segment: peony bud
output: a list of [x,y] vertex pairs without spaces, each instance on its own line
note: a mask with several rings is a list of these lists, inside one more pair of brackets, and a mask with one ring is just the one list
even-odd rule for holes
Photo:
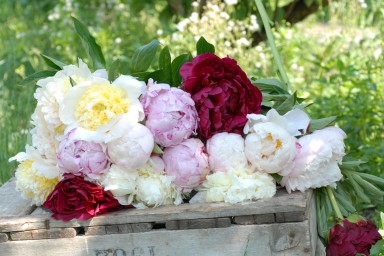
[[208,158],[207,154],[205,152],[205,148],[203,143],[198,139],[189,139],[176,146],[172,147],[166,148],[164,152],[163,158],[165,165],[165,169],[168,175],[175,177],[175,184],[180,187],[189,189],[194,187],[200,184],[205,180],[205,176],[209,173]]
[[247,165],[247,161],[244,150],[244,140],[241,135],[233,133],[227,133],[225,132],[216,134],[211,138],[207,142],[207,149],[209,157],[209,161],[210,169],[215,172],[220,171],[225,172],[229,169],[239,170],[244,169]]
[[124,128],[126,129],[125,134],[107,143],[107,148],[108,154],[112,163],[119,165],[120,168],[128,170],[133,170],[141,168],[144,166],[150,157],[154,146],[154,141],[153,136],[149,130],[145,126],[138,123],[133,123]]
[[198,118],[194,103],[189,93],[176,88],[172,88],[167,84],[156,84],[150,78],[148,86],[148,89],[143,96],[142,101],[146,118],[146,125],[153,134],[155,139],[155,142],[164,147],[174,146],[189,138],[194,131],[196,131]]
[[74,139],[74,137],[77,129],[73,129],[68,133],[60,144],[59,147],[57,158],[58,165],[60,169],[66,173],[71,173],[78,176],[87,176],[93,179],[99,179],[101,174],[105,172],[109,168],[110,164],[107,157],[106,153],[101,144],[93,142],[82,140],[78,140]]

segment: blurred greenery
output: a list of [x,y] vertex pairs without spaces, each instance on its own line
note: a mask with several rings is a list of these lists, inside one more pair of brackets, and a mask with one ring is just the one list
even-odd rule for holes
[[[116,0],[5,0],[0,2],[0,20],[3,25],[0,34],[0,184],[11,178],[15,163],[9,163],[8,159],[23,150],[28,140],[28,131],[30,127],[30,118],[36,103],[33,96],[36,86],[32,83],[21,86],[22,79],[35,72],[48,69],[40,55],[45,54],[68,64],[73,64],[80,58],[89,63],[80,41],[74,30],[71,16],[76,17],[87,25],[101,47],[106,59],[107,68],[118,57],[121,72],[127,71],[130,57],[136,48],[156,38],[162,43],[169,46],[171,53],[178,54],[193,51],[197,40],[202,36],[215,45],[217,54],[222,57],[227,55],[236,59],[248,74],[256,79],[267,77],[277,77],[275,65],[267,43],[263,41],[253,48],[252,39],[254,32],[261,31],[258,18],[246,9],[243,0],[232,6],[229,1],[209,0],[201,12],[201,5],[192,1]],[[348,157],[360,159],[366,162],[362,167],[365,172],[383,176],[384,154],[384,115],[384,57],[383,53],[384,11],[384,2],[372,0],[339,0],[321,9],[304,21],[294,25],[281,21],[281,14],[274,28],[276,41],[294,91],[308,103],[315,103],[306,109],[314,119],[338,115],[336,124],[344,130],[348,136],[345,142],[349,153]],[[268,0],[269,12],[278,16],[275,6],[283,6],[293,1]]]

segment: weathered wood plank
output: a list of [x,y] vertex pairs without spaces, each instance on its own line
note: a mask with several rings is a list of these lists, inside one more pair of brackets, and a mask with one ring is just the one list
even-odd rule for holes
[[11,238],[13,241],[26,240],[34,240],[49,239],[70,238],[74,238],[76,235],[76,230],[73,228],[55,228],[51,229],[44,229],[27,231],[19,232],[11,232],[10,234]]
[[112,234],[120,234],[133,233],[146,232],[151,231],[153,227],[153,223],[137,223],[135,224],[123,224],[115,225],[99,226],[95,226],[87,227],[84,229],[86,237],[87,236],[101,235]]
[[0,187],[0,217],[7,216],[23,216],[29,214],[33,209],[33,205],[32,207],[30,201],[23,198],[22,197],[20,192],[16,190],[16,183],[15,178],[13,178]]
[[309,199],[312,195],[311,191],[304,193],[298,192],[294,192],[290,194],[280,190],[275,197],[252,202],[247,202],[235,204],[220,203],[192,204],[187,204],[176,206],[163,206],[155,208],[141,209],[127,209],[105,215],[97,216],[87,221],[80,221],[74,220],[67,222],[58,221],[43,215],[28,216],[17,218],[0,218],[0,232],[22,231],[47,228],[47,224],[50,228],[68,227],[95,226],[125,224],[130,223],[163,222],[172,220],[189,219],[214,218],[228,217],[250,215],[255,215],[286,212],[305,212]]
[[0,233],[0,243],[8,241],[8,235],[4,233]]
[[233,220],[234,223],[242,225],[260,224],[264,224],[275,223],[275,215],[274,213],[269,213],[271,214],[250,215],[246,216],[235,216]]
[[214,218],[210,219],[203,219],[181,220],[175,220],[167,221],[166,224],[166,229],[171,230],[177,230],[196,229],[217,228],[222,228],[229,227],[231,224],[231,219],[229,218]]
[[80,236],[70,239],[61,239],[18,241],[0,243],[0,251],[7,256],[23,255],[36,256],[82,256],[86,255],[93,256],[133,255],[152,256],[162,255],[175,256],[181,255],[186,256],[206,255],[215,256],[254,255],[298,255],[302,256],[313,255],[315,246],[311,246],[309,238],[308,221],[298,223],[287,223],[260,225],[237,225],[226,228],[180,230],[171,231],[167,230],[155,230],[150,232],[112,235],[98,236]]

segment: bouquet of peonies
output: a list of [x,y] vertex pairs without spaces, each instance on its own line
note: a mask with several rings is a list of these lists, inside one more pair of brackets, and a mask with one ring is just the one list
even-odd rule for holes
[[[305,106],[295,94],[289,94],[285,84],[275,79],[250,79],[232,58],[215,56],[215,48],[202,37],[197,43],[197,55],[184,54],[172,59],[168,47],[163,47],[155,40],[137,50],[131,60],[130,67],[126,74],[120,74],[118,61],[111,64],[107,73],[104,58],[99,47],[84,25],[73,17],[76,29],[86,45],[94,71],[80,59],[77,65],[66,65],[50,57],[43,55],[44,60],[52,70],[35,73],[26,81],[38,80],[34,96],[38,104],[31,118],[34,128],[30,131],[33,145],[27,145],[25,151],[10,159],[20,162],[15,174],[17,189],[34,204],[44,206],[53,212],[53,218],[65,221],[73,219],[86,220],[100,214],[128,207],[143,208],[170,204],[216,202],[236,203],[274,197],[278,183],[288,191],[335,187],[343,177],[340,165],[345,154],[343,140],[346,135],[341,129],[330,125],[334,118],[311,120],[304,110]],[[343,226],[338,224],[331,232],[332,237],[339,235]],[[152,61],[158,55],[158,70],[150,71]],[[344,227],[351,229],[351,225],[344,221]],[[331,251],[337,250],[336,245],[332,245]],[[371,240],[377,241],[378,237],[373,235]],[[155,54],[161,48],[160,55]]]

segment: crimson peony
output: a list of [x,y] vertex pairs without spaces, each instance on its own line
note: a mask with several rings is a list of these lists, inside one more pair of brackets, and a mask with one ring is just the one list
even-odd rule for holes
[[251,83],[244,71],[238,66],[236,61],[228,57],[220,59],[219,57],[211,53],[207,53],[196,56],[191,62],[186,63],[181,67],[180,72],[184,82],[184,90],[190,93],[194,101],[200,119],[199,123],[198,132],[200,136],[203,140],[207,140],[215,134],[223,132],[243,134],[243,129],[247,121],[246,115],[252,113],[260,114],[261,110],[262,95],[259,89]]

